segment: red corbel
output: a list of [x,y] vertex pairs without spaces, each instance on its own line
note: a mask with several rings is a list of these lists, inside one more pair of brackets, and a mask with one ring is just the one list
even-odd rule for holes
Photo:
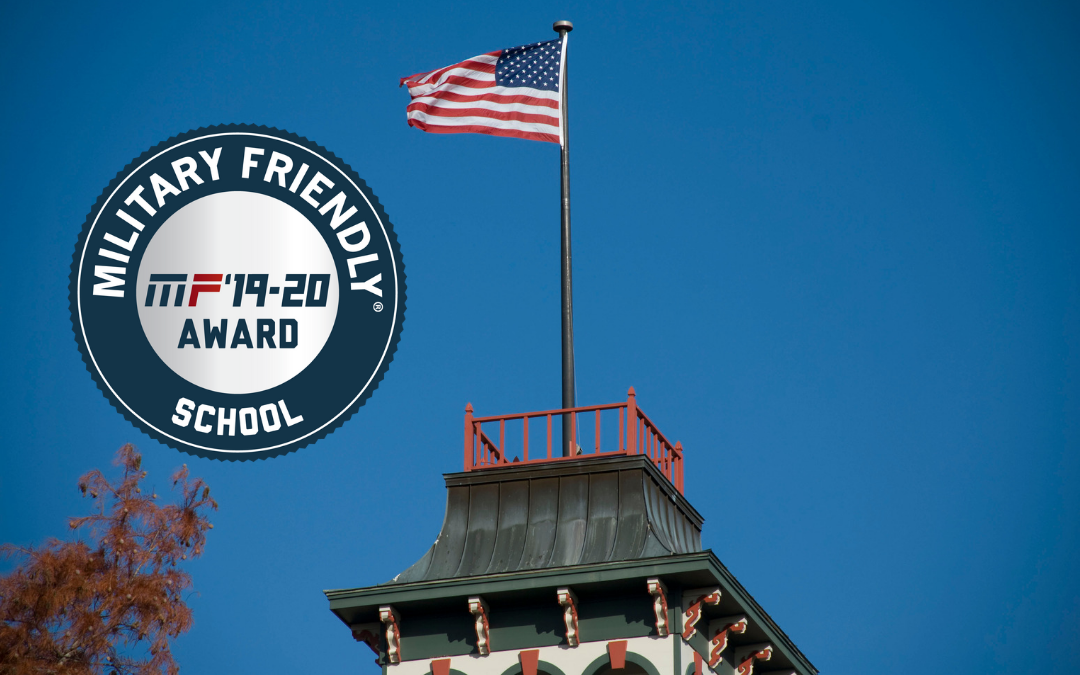
[[570,647],[575,647],[580,643],[580,639],[578,627],[578,616],[576,608],[577,597],[570,588],[559,588],[557,591],[557,597],[559,605],[564,608],[563,617],[566,629],[566,634],[567,642]]
[[401,662],[400,639],[400,630],[399,626],[400,618],[396,610],[391,606],[382,606],[379,610],[380,621],[385,627],[385,632],[387,644],[387,658],[391,664],[397,664]]
[[488,607],[485,601],[481,597],[477,596],[468,598],[468,605],[470,613],[474,616],[478,651],[481,656],[487,656],[490,652],[490,645],[488,613]]
[[696,633],[696,626],[701,617],[703,605],[717,606],[721,599],[721,592],[719,588],[697,589],[684,592],[684,598],[696,598],[689,606],[684,614],[682,638],[689,641]]
[[379,649],[379,634],[380,627],[378,623],[365,624],[355,625],[351,627],[352,635],[356,641],[364,643],[378,656],[380,652]]
[[737,651],[742,655],[738,658],[739,664],[736,670],[736,675],[752,675],[753,670],[753,666],[756,661],[770,661],[773,650],[772,644],[766,644],[748,645],[741,648]]
[[722,660],[722,652],[727,648],[730,635],[734,633],[742,634],[746,632],[748,625],[747,617],[739,615],[719,619],[711,621],[709,625],[713,636],[710,640],[710,651],[709,666],[714,669]]
[[669,635],[668,612],[668,604],[666,598],[667,589],[663,582],[657,578],[651,578],[647,580],[647,586],[649,594],[653,597],[653,608],[657,632],[660,637]]

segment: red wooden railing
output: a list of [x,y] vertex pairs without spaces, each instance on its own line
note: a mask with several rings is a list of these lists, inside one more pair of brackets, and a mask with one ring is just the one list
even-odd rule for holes
[[[635,391],[630,387],[627,402],[488,417],[474,417],[471,403],[466,406],[464,426],[464,471],[471,471],[519,463],[534,464],[567,460],[583,456],[608,456],[645,454],[679,491],[683,493],[683,450],[680,442],[672,445],[637,405]],[[570,437],[577,439],[583,429],[578,416],[593,412],[592,428],[594,437],[591,452],[577,443],[568,456],[564,456],[557,439],[553,452],[553,417],[571,425]],[[545,426],[546,433],[541,456],[530,456],[530,421],[540,418]],[[514,447],[522,453],[520,457],[508,458],[507,422],[521,421],[521,444]],[[602,414],[612,415],[618,413],[618,433],[614,443],[602,444]],[[484,430],[485,424],[490,432],[497,423],[497,442]]]

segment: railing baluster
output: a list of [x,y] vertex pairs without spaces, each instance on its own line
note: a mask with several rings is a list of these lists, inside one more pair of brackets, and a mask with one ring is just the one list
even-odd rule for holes
[[626,439],[624,423],[624,410],[621,406],[618,410],[619,412],[619,425],[616,450],[621,450],[624,454],[627,452],[626,445]]
[[679,441],[675,441],[675,467],[673,467],[675,475],[675,487],[679,492],[679,494],[683,494],[683,442]]
[[601,448],[601,423],[600,410],[595,411],[595,452],[600,454]]
[[673,470],[674,481],[672,481],[680,493],[683,493],[682,476],[682,449],[681,442],[677,442],[674,449]]
[[475,458],[473,453],[475,444],[474,442],[475,438],[472,427],[473,411],[471,403],[467,403],[465,410],[464,429],[464,470],[467,472],[472,470],[475,465]]
[[523,449],[523,461],[528,463],[529,459],[528,455],[529,441],[529,417],[526,415],[523,419],[524,434]]
[[679,451],[678,464],[678,482],[677,487],[682,495],[684,492],[684,483],[683,460],[683,452],[681,442],[676,444]]
[[552,415],[548,413],[547,418],[547,459],[552,459]]
[[505,419],[501,419],[500,422],[499,456],[499,463],[507,463],[505,440]]
[[577,413],[570,413],[571,423],[571,428],[570,439],[571,446],[569,449],[569,456],[571,457],[576,456],[577,443],[576,442],[577,435],[576,434],[576,423]]

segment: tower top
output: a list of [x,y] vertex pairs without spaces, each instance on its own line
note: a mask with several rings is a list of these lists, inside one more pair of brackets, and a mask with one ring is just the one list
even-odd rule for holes
[[[670,443],[639,407],[632,387],[625,402],[478,418],[468,405],[464,421],[464,471],[444,475],[447,490],[446,513],[435,543],[411,566],[381,585],[325,591],[332,612],[374,651],[385,675],[714,675],[751,674],[755,665],[781,675],[817,675],[817,670],[701,540],[703,518],[683,496],[682,446]],[[730,477],[717,475],[710,498],[730,499]],[[392,524],[378,541],[393,541],[395,528]]]

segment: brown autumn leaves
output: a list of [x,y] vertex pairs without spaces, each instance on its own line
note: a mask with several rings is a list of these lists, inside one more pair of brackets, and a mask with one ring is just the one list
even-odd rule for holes
[[35,549],[0,545],[0,555],[16,559],[18,567],[0,579],[0,672],[13,675],[52,673],[59,675],[141,675],[176,674],[179,669],[170,651],[170,641],[191,627],[192,615],[183,598],[191,585],[190,576],[178,567],[185,559],[197,557],[203,552],[207,530],[212,528],[206,514],[218,508],[202,479],[189,479],[186,465],[172,475],[173,489],[179,492],[177,503],[161,505],[139,484],[147,475],[141,468],[141,457],[130,443],[119,449],[114,463],[122,468],[122,476],[112,484],[96,469],[79,479],[79,490],[93,500],[93,515],[70,519],[69,526],[85,536],[75,541],[50,540]]

